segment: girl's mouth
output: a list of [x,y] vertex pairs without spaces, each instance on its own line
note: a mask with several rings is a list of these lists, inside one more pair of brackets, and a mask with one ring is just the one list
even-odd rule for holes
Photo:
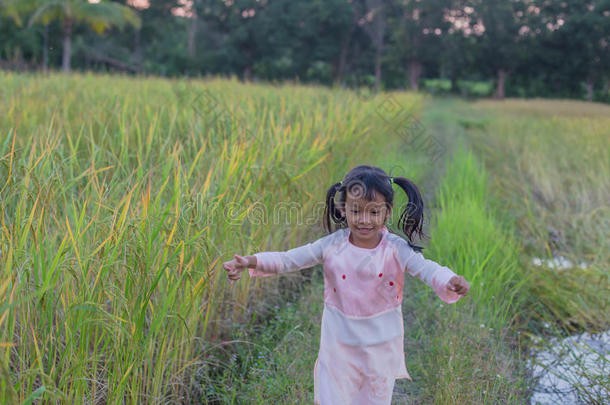
[[373,229],[371,228],[363,228],[357,227],[356,229],[361,233],[367,234],[371,232],[372,232]]

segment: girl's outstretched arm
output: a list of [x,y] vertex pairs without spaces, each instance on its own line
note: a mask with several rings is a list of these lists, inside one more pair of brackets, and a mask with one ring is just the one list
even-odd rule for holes
[[[223,266],[229,273],[230,280],[232,275],[244,270],[247,268],[251,277],[265,277],[298,270],[311,267],[322,262],[324,258],[324,253],[337,237],[337,232],[323,237],[311,243],[285,251],[276,251],[260,252],[250,256],[241,257],[236,255],[234,260],[224,263]],[[239,279],[239,276],[232,279]]]
[[413,251],[413,253],[407,260],[405,269],[407,273],[418,278],[423,281],[435,291],[439,298],[449,304],[457,302],[463,295],[456,291],[455,283],[461,276],[456,275],[452,270],[445,266],[442,266],[436,262],[425,258],[421,253]]
[[413,250],[404,239],[400,238],[401,241],[398,245],[398,259],[403,269],[412,276],[417,277],[433,289],[440,299],[449,304],[454,303],[467,294],[469,286],[463,277],[456,274],[446,266],[442,266],[436,262],[425,258],[422,254]]

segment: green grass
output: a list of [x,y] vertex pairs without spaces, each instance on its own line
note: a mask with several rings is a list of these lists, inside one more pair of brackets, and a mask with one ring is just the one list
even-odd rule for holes
[[[610,288],[607,270],[610,266],[610,210],[607,203],[610,192],[610,149],[608,145],[610,107],[599,104],[557,100],[508,100],[500,103],[479,102],[466,109],[462,108],[462,114],[472,120],[484,121],[488,123],[484,128],[469,128],[468,135],[476,152],[484,158],[496,188],[500,191],[502,204],[515,223],[524,251],[523,259],[532,278],[528,295],[531,307],[539,320],[555,323],[567,332],[590,330],[606,330],[610,324],[607,311]],[[533,266],[532,257],[550,258],[559,254],[577,264],[586,263],[584,270],[578,267],[562,270]]]
[[[610,212],[607,201],[610,194],[610,150],[608,146],[608,134],[610,107],[600,104],[560,100],[507,100],[503,102],[480,102],[458,109],[460,114],[470,119],[487,122],[484,127],[468,129],[467,136],[476,152],[483,157],[508,218],[514,222],[523,251],[522,258],[523,266],[530,280],[527,286],[522,336],[537,335],[526,345],[536,347],[544,347],[547,339],[540,340],[540,336],[561,339],[572,333],[607,331],[610,324],[608,313],[610,250]],[[538,257],[548,259],[561,255],[576,265],[563,269],[534,265],[531,259]],[[574,388],[582,400],[588,403],[604,403],[605,399],[578,383]],[[578,371],[580,375],[603,385],[589,365]]]
[[[494,90],[493,83],[484,81],[479,81],[457,80],[455,92],[467,97],[488,97],[492,95]],[[447,79],[422,79],[423,88],[429,93],[437,95],[449,94],[451,90],[451,80]]]
[[427,286],[413,286],[416,299],[408,300],[407,319],[408,328],[406,350],[412,359],[408,365],[420,379],[416,382],[417,390],[411,389],[406,390],[413,403],[438,404],[487,403],[523,403],[526,393],[527,381],[514,328],[519,322],[518,315],[523,306],[526,281],[519,260],[520,249],[513,230],[494,206],[494,192],[490,189],[485,170],[471,153],[460,148],[455,153],[438,188],[436,199],[438,212],[431,221],[431,241],[427,257],[449,267],[467,279],[471,287],[469,295],[455,305],[448,305],[441,302]]

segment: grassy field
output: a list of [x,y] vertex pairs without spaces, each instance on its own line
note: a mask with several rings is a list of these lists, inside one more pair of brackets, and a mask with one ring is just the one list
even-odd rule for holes
[[[222,346],[229,331],[261,310],[268,292],[254,283],[241,282],[231,289],[219,264],[238,252],[288,248],[312,234],[312,225],[321,219],[320,205],[327,187],[351,166],[385,152],[370,129],[373,100],[324,88],[254,86],[225,80],[206,82],[84,75],[42,77],[1,73],[0,139],[0,396],[11,403],[43,399],[48,402],[129,403],[198,401],[210,353]],[[418,95],[399,95],[403,108],[417,109]],[[286,202],[295,202],[300,218],[284,218]],[[262,303],[243,311],[248,299]],[[278,289],[267,282],[266,290]]]
[[[311,403],[323,297],[320,268],[254,281],[245,276],[231,288],[220,264],[237,253],[290,249],[323,235],[321,220],[325,190],[355,164],[370,163],[418,183],[428,204],[426,229],[432,237],[423,254],[463,275],[471,285],[469,296],[454,305],[443,305],[419,279],[405,285],[404,303],[407,367],[415,381],[400,381],[394,391],[395,404],[525,403],[531,385],[523,358],[528,333],[541,333],[540,325],[548,321],[565,331],[607,329],[609,191],[608,106],[535,100],[499,103],[430,99],[411,93],[387,93],[376,95],[315,87],[254,85],[225,80],[169,80],[92,75],[50,76],[0,74],[0,271],[0,396],[9,402],[90,403]],[[530,259],[558,254],[589,265],[562,273],[550,268],[534,268]],[[403,115],[420,117],[423,145],[395,127]],[[406,203],[399,192],[395,206]]]
[[[610,327],[608,312],[610,253],[610,160],[610,106],[573,101],[525,100],[509,100],[502,103],[480,102],[464,115],[461,124],[466,126],[474,149],[484,158],[497,188],[502,194],[502,202],[516,222],[528,270],[533,276],[530,293],[531,305],[541,317],[568,332],[587,330],[603,331]],[[574,265],[559,271],[551,266],[533,266],[532,258],[552,259],[562,257]]]

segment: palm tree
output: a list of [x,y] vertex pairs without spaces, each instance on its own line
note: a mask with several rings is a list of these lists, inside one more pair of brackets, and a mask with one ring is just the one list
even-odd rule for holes
[[75,25],[81,22],[87,23],[91,28],[99,34],[103,33],[105,29],[115,26],[122,28],[128,24],[140,29],[141,20],[134,10],[126,6],[113,2],[108,2],[104,0],[5,0],[2,4],[13,16],[17,16],[17,12],[33,11],[28,23],[28,27],[38,21],[47,24],[54,20],[59,20],[62,26],[63,34],[63,49],[62,68],[65,73],[70,71],[72,30]]

